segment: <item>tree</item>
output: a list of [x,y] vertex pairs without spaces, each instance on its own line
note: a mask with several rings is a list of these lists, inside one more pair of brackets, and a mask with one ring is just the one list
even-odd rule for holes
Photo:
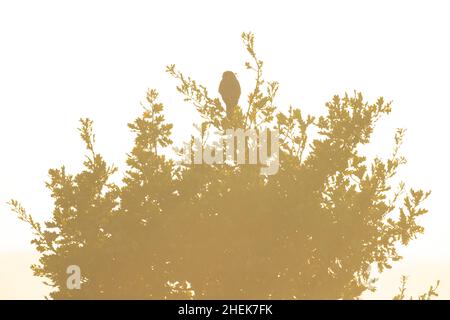
[[[47,278],[54,290],[50,298],[143,298],[166,299],[172,298],[335,299],[355,299],[371,287],[370,268],[375,265],[381,272],[400,259],[397,249],[424,231],[416,219],[427,212],[421,205],[430,193],[422,190],[408,189],[403,181],[397,186],[393,184],[398,168],[407,162],[399,153],[405,131],[399,128],[395,134],[392,155],[387,159],[377,158],[370,160],[360,154],[360,147],[369,143],[377,121],[391,112],[391,104],[380,98],[373,103],[366,102],[361,94],[335,96],[325,105],[327,114],[318,118],[304,115],[300,109],[290,108],[286,114],[277,110],[275,103],[278,83],[263,80],[263,63],[255,54],[253,33],[245,33],[241,36],[252,61],[244,65],[255,74],[255,86],[248,96],[246,108],[235,108],[232,120],[228,119],[220,100],[210,96],[207,88],[181,72],[172,64],[166,70],[178,83],[177,89],[196,109],[202,118],[199,128],[204,148],[210,143],[205,137],[208,130],[234,128],[275,128],[280,132],[279,173],[270,176],[260,175],[260,165],[179,165],[165,155],[164,149],[173,146],[170,136],[172,125],[165,122],[163,104],[159,103],[156,90],[149,90],[145,110],[129,127],[136,137],[134,147],[127,159],[128,169],[120,186],[109,181],[117,168],[108,165],[94,149],[95,138],[90,119],[81,120],[80,132],[88,153],[83,171],[75,175],[67,174],[65,168],[50,170],[50,180],[47,184],[54,202],[53,218],[42,227],[14,200],[9,203],[20,219],[30,224],[36,235],[33,241],[41,255],[39,264],[33,266],[34,275]],[[81,290],[69,290],[66,285],[68,265],[79,265],[82,276]]]

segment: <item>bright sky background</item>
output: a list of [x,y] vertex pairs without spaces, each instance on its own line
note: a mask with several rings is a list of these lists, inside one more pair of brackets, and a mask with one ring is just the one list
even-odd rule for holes
[[0,212],[0,298],[40,298],[45,290],[38,279],[32,278],[29,266],[34,260],[30,229],[11,214],[5,202],[16,197],[39,221],[49,217],[53,203],[44,185],[48,169],[65,164],[70,172],[78,172],[83,162],[83,147],[76,129],[80,116],[94,119],[98,150],[110,162],[123,168],[126,153],[131,149],[132,137],[126,125],[141,113],[140,101],[144,101],[147,88],[157,88],[166,107],[168,121],[174,122],[174,137],[184,137],[191,129],[192,112],[175,89],[176,82],[165,73],[165,66],[174,62],[182,70],[210,88],[215,95],[223,70],[237,71],[244,93],[248,92],[252,77],[244,67],[247,55],[240,38],[242,31],[253,31],[256,36],[256,51],[265,62],[265,79],[280,81],[278,104],[282,110],[291,104],[313,114],[323,113],[323,105],[335,94],[360,90],[370,102],[380,96],[393,101],[394,112],[378,126],[371,152],[388,154],[395,126],[408,129],[403,152],[410,162],[400,174],[411,186],[429,189],[433,192],[427,203],[430,213],[423,221],[427,231],[403,251],[405,259],[380,277],[378,293],[364,297],[390,298],[395,294],[402,274],[410,276],[410,294],[420,294],[439,278],[442,282],[439,292],[442,298],[450,299],[450,237],[448,147],[450,68],[450,4],[446,1],[241,1],[26,1],[0,1]]

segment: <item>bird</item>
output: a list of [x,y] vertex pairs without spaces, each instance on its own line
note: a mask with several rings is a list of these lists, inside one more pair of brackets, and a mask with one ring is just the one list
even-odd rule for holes
[[232,120],[232,117],[235,109],[238,104],[239,99],[241,94],[241,88],[239,82],[236,77],[235,73],[231,71],[225,71],[222,76],[222,79],[219,86],[219,92],[226,106],[226,115],[228,120]]

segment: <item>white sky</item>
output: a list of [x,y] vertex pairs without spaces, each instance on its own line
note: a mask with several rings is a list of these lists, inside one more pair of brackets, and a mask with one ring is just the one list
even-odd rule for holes
[[[401,174],[412,186],[432,189],[433,193],[427,204],[431,214],[424,218],[426,233],[404,251],[405,261],[397,264],[392,271],[380,279],[380,290],[376,296],[389,298],[394,294],[400,274],[409,274],[414,294],[422,291],[437,278],[442,280],[441,297],[450,298],[450,217],[448,211],[448,149],[450,49],[448,33],[450,29],[450,6],[447,1],[185,1],[15,1],[0,1],[0,182],[0,258],[30,251],[31,231],[10,213],[5,203],[11,198],[17,198],[40,220],[50,217],[51,199],[44,185],[49,168],[65,165],[71,173],[81,169],[83,147],[76,130],[80,116],[94,119],[98,149],[109,162],[123,167],[126,152],[130,150],[133,138],[126,125],[139,115],[147,88],[157,88],[166,107],[167,118],[175,124],[175,137],[183,137],[189,129],[194,115],[175,89],[176,82],[164,72],[166,64],[176,63],[182,71],[208,86],[215,95],[223,70],[236,71],[244,92],[248,90],[252,78],[242,65],[248,59],[239,35],[244,31],[254,31],[257,53],[265,62],[265,78],[280,81],[279,106],[284,109],[291,104],[313,114],[323,112],[323,106],[333,95],[361,91],[371,101],[380,96],[393,101],[394,112],[380,124],[371,151],[382,154],[389,151],[386,140],[392,141],[394,128],[400,126],[408,129],[403,151],[409,162]],[[5,272],[0,272],[0,298],[36,297],[38,285],[20,258],[1,259]]]

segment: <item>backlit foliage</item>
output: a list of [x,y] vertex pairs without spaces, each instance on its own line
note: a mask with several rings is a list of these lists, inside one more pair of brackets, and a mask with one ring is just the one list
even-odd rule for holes
[[[392,155],[387,159],[377,158],[370,160],[360,154],[360,146],[369,144],[377,121],[391,112],[391,104],[380,98],[373,103],[366,102],[361,94],[335,96],[325,105],[326,114],[318,118],[305,114],[299,109],[291,108],[283,114],[274,104],[279,83],[266,81],[263,77],[263,63],[255,53],[254,34],[246,33],[241,36],[251,59],[244,65],[255,74],[255,85],[236,113],[232,123],[227,123],[224,107],[217,96],[170,64],[166,70],[177,82],[177,89],[202,117],[201,130],[231,128],[257,128],[261,126],[278,129],[280,133],[280,169],[277,175],[261,176],[258,166],[246,165],[236,166],[176,165],[163,150],[173,145],[170,135],[172,127],[164,118],[164,105],[158,101],[156,90],[149,90],[143,112],[129,127],[135,137],[135,145],[127,157],[127,170],[120,185],[111,182],[111,176],[117,173],[94,148],[95,140],[92,121],[88,119],[81,120],[80,132],[87,151],[83,172],[70,175],[64,167],[50,170],[47,186],[54,201],[53,218],[42,225],[34,221],[16,200],[10,202],[19,218],[30,224],[36,234],[33,242],[40,253],[39,263],[33,266],[35,274],[48,280],[53,289],[50,298],[144,298],[159,299],[184,298],[339,299],[357,299],[365,290],[372,289],[370,267],[375,266],[382,271],[401,259],[397,251],[398,246],[405,245],[423,231],[416,219],[428,211],[420,206],[430,192],[408,188],[405,183],[393,184],[398,168],[406,162],[399,152],[405,131],[400,128],[393,137]],[[80,266],[82,274],[82,290],[67,290],[66,285],[66,267],[74,264]]]

